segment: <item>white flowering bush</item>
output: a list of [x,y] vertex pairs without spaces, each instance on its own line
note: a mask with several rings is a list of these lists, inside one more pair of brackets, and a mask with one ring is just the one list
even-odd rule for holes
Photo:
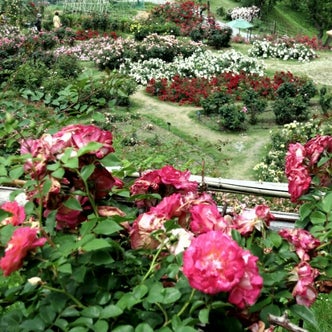
[[248,51],[248,55],[254,57],[258,57],[269,58],[267,57],[278,58],[284,60],[297,60],[301,62],[307,62],[312,60],[316,58],[317,56],[316,52],[311,48],[303,44],[299,43],[288,43],[283,41],[279,43],[274,43],[265,39],[263,40],[254,40],[252,47]]
[[201,49],[197,49],[192,55],[186,58],[182,56],[175,57],[173,62],[167,63],[159,59],[153,59],[135,62],[128,60],[120,66],[120,72],[128,75],[135,79],[137,83],[145,85],[151,78],[158,79],[165,78],[170,79],[177,74],[181,77],[198,78],[204,78],[209,79],[224,72],[232,72],[236,74],[243,72],[250,74],[257,74],[263,77],[265,66],[263,62],[256,59],[244,56],[240,53],[233,50],[225,52],[212,52],[208,50]]
[[256,6],[252,6],[250,7],[238,7],[234,8],[230,11],[230,15],[232,19],[233,20],[240,19],[244,19],[250,22],[254,19],[259,17],[260,9],[260,8]]

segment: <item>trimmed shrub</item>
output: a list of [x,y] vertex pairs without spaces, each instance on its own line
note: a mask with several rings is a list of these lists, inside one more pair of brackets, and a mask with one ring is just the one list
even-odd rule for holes
[[205,99],[201,99],[201,105],[203,108],[203,114],[207,115],[208,116],[221,113],[220,112],[220,108],[224,105],[228,104],[231,100],[231,96],[225,92],[221,91],[214,93],[210,95]]
[[226,129],[233,131],[239,131],[245,129],[244,127],[244,123],[246,118],[245,114],[239,106],[234,104],[228,104],[224,105],[219,108],[219,112],[220,118],[219,117],[220,125],[220,126]]

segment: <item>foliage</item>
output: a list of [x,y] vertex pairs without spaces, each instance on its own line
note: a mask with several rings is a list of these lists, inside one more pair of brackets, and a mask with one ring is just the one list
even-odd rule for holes
[[255,90],[251,89],[247,89],[241,96],[242,101],[245,106],[246,112],[248,114],[249,118],[249,123],[252,124],[256,124],[258,120],[257,118],[259,114],[263,112],[267,106],[267,102],[266,99],[264,99],[260,98],[258,93]]
[[220,127],[223,128],[233,131],[239,131],[244,129],[244,123],[246,118],[244,110],[239,105],[231,104],[225,104],[220,107],[218,112],[219,114],[219,118],[218,122]]
[[228,94],[224,91],[219,91],[217,92],[211,93],[208,97],[201,101],[201,105],[203,109],[203,113],[208,116],[219,114],[219,111],[220,107],[226,104],[232,103],[233,101],[230,95]]
[[298,142],[302,144],[309,140],[317,135],[326,135],[330,133],[332,129],[331,117],[322,118],[320,117],[316,117],[305,122],[301,123],[295,121],[289,124],[284,125],[280,130],[271,133],[270,141],[267,145],[266,150],[266,154],[260,163],[254,167],[257,177],[260,181],[277,182],[284,182],[286,181],[284,169],[284,161],[289,144]]
[[218,50],[219,49],[226,47],[228,47],[231,39],[232,31],[230,28],[220,28],[215,25],[211,25],[213,26],[208,29],[206,40],[206,44],[211,47]]
[[309,118],[309,111],[307,101],[299,93],[298,95],[294,84],[290,83],[282,83],[276,92],[277,97],[273,104],[273,109],[276,119],[276,123],[283,125],[295,121],[303,122]]
[[[268,312],[279,316],[286,311],[295,324],[302,319],[312,324],[318,325],[309,307],[316,299],[315,280],[324,281],[324,274],[320,274],[321,268],[329,266],[331,257],[324,252],[329,243],[325,237],[314,238],[310,233],[300,229],[275,231],[268,227],[273,216],[267,206],[261,205],[249,210],[241,208],[223,216],[219,211],[216,204],[208,193],[198,191],[198,183],[189,180],[190,172],[177,170],[168,164],[160,169],[145,172],[135,180],[125,179],[125,174],[131,174],[130,165],[117,171],[106,168],[119,163],[112,155],[112,134],[95,126],[72,125],[43,135],[38,139],[24,139],[21,143],[21,156],[16,156],[15,165],[7,162],[10,172],[3,174],[2,180],[22,178],[26,181],[24,188],[27,200],[20,206],[15,202],[8,202],[0,207],[2,224],[0,231],[3,254],[1,260],[1,302],[6,304],[6,309],[2,308],[0,324],[2,329],[13,331],[47,330],[55,327],[61,331],[117,330],[172,331],[207,331],[218,327],[224,330],[241,331],[245,328],[254,331],[258,325],[269,326]],[[221,266],[228,266],[228,275]]]
[[320,95],[319,102],[320,106],[324,115],[327,115],[329,110],[331,110],[332,108],[332,94],[327,93],[327,91],[326,87],[322,87],[319,91],[319,97]]
[[135,40],[140,41],[141,41],[146,38],[151,34],[166,35],[170,35],[179,36],[180,32],[178,27],[175,23],[169,22],[164,23],[160,22],[148,21],[148,22],[143,24],[139,22],[131,26],[131,32],[133,33]]

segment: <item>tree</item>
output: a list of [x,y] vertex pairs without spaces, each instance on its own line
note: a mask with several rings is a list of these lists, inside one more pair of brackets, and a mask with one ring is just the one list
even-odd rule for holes
[[[305,0],[307,6],[308,12],[310,19],[318,31],[318,39],[322,39],[326,31],[331,29],[332,25],[332,15],[331,17],[332,9],[332,0]],[[331,37],[327,37],[326,44],[330,41]]]

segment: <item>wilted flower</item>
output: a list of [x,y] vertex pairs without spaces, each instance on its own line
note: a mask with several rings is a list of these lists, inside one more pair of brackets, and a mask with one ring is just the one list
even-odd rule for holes
[[295,297],[297,304],[302,305],[309,307],[315,302],[317,295],[317,290],[315,289],[314,282],[315,278],[317,277],[319,273],[317,269],[313,269],[308,263],[303,261],[300,264],[296,266],[292,272],[293,276],[292,276],[291,280],[298,280],[291,294]]
[[283,229],[279,231],[279,235],[290,242],[295,248],[296,252],[300,259],[305,261],[310,259],[308,252],[316,248],[321,244],[319,240],[314,237],[311,233],[306,230],[298,228],[292,229]]
[[274,219],[274,216],[270,212],[270,208],[265,205],[258,205],[253,209],[246,209],[242,211],[239,215],[235,215],[233,219],[234,227],[239,231],[241,235],[245,236],[251,234],[254,229],[261,231],[270,225],[270,221]]

